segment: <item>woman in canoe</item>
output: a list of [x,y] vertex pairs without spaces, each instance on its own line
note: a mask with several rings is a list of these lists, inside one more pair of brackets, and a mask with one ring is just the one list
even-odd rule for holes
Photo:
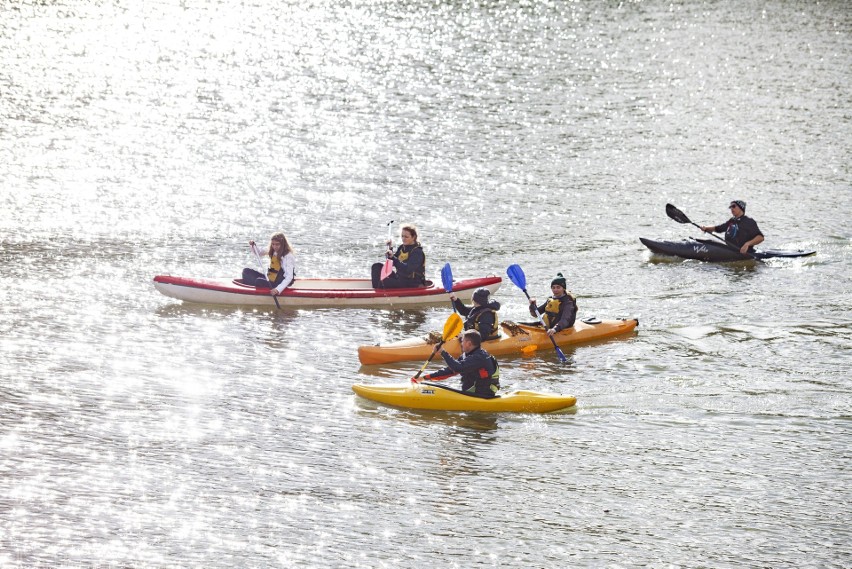
[[[404,225],[401,229],[401,235],[402,243],[395,252],[391,251],[391,242],[388,240],[388,250],[386,254],[387,258],[392,261],[394,271],[385,279],[378,281],[376,288],[407,288],[420,287],[426,284],[425,254],[421,245],[417,239],[417,228],[413,225]],[[373,274],[374,284],[377,280],[376,275],[381,272],[382,263],[376,263],[373,267]]]
[[551,336],[558,332],[574,326],[577,312],[577,305],[574,296],[566,291],[566,280],[561,272],[551,283],[552,296],[540,306],[536,306],[536,300],[531,297],[529,308],[531,315],[537,317],[540,313],[545,323],[547,334]]
[[468,307],[451,292],[450,297],[457,312],[465,317],[464,330],[474,330],[478,331],[483,341],[495,339],[499,336],[498,319],[497,312],[500,308],[500,302],[489,300],[490,292],[487,288],[478,288],[472,295],[473,307]]
[[[442,381],[457,374],[461,374],[461,391],[479,397],[490,398],[495,396],[500,387],[499,380],[500,375],[499,366],[495,358],[481,348],[481,335],[475,330],[465,330],[461,335],[462,356],[457,360],[437,344],[435,350],[439,349],[447,367],[436,372],[422,376],[424,380]],[[412,378],[412,382],[419,382],[418,378]]]
[[[292,284],[295,278],[295,259],[292,248],[283,233],[277,233],[271,236],[268,252],[269,264],[266,275],[250,268],[243,269],[242,280],[247,284],[260,288],[270,288],[270,294],[276,296],[281,294],[283,290]],[[260,259],[260,255],[255,241],[249,241],[250,247]]]
[[754,246],[764,242],[764,237],[755,220],[745,215],[746,202],[742,200],[733,200],[729,206],[732,216],[729,220],[724,223],[714,226],[699,226],[703,232],[720,232],[725,231],[725,241],[738,249],[743,255],[754,252]]

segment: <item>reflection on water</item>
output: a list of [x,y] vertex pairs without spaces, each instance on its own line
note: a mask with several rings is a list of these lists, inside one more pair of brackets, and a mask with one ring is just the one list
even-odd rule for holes
[[158,316],[166,318],[205,317],[236,316],[251,315],[262,320],[271,320],[285,323],[299,317],[299,310],[285,307],[278,309],[274,307],[258,306],[242,307],[238,306],[185,303],[178,301],[174,301],[156,308],[155,312]]
[[463,412],[452,412],[423,410],[401,409],[387,406],[366,400],[360,397],[354,396],[359,407],[375,412],[374,416],[385,420],[404,421],[419,427],[433,427],[438,426],[451,428],[456,432],[466,432],[475,433],[494,430],[498,427],[499,414],[494,414]]
[[[413,2],[161,2],[5,2],[0,13],[0,446],[0,567],[117,566],[421,567],[438,564],[513,567],[634,566],[844,566],[850,557],[846,502],[848,457],[851,242],[844,212],[852,211],[848,87],[852,82],[852,13],[845,2],[771,3],[758,17],[749,3]],[[150,283],[155,274],[228,277],[255,263],[244,244],[282,229],[296,246],[300,276],[366,276],[383,249],[387,221],[414,220],[422,232],[431,279],[446,261],[460,277],[482,276],[521,262],[533,295],[544,299],[555,271],[564,270],[583,316],[639,316],[643,325],[633,337],[569,348],[563,365],[552,349],[500,359],[504,388],[575,394],[578,407],[547,416],[405,411],[366,403],[349,390],[357,381],[405,382],[424,362],[358,368],[357,346],[389,343],[443,329],[451,304],[426,309],[280,310],[183,304],[160,295]],[[817,249],[814,258],[722,264],[649,257],[636,240],[639,232],[679,240],[687,233],[664,214],[665,202],[680,204],[695,219],[718,219],[720,203],[735,195],[748,201],[773,247]],[[528,320],[526,297],[507,281],[497,294],[503,319]]]
[[[366,311],[365,314],[369,322],[375,327],[390,334],[398,336],[397,340],[417,335],[423,325],[434,320],[436,311],[443,312],[439,309],[408,309],[406,310],[380,310]],[[443,322],[438,329],[443,329]]]

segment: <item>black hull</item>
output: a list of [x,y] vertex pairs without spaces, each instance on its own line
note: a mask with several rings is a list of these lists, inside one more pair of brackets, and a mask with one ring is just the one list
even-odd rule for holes
[[713,262],[730,262],[756,260],[781,257],[786,258],[792,258],[813,255],[817,251],[791,250],[757,250],[751,255],[745,255],[721,242],[706,240],[693,239],[677,241],[658,241],[644,238],[640,238],[641,242],[649,249],[656,254],[674,256],[682,258]]

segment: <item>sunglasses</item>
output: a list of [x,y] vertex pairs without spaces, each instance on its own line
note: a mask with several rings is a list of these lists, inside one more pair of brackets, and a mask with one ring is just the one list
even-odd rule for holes
[[731,204],[729,207],[729,209],[733,209],[738,207],[737,204]]

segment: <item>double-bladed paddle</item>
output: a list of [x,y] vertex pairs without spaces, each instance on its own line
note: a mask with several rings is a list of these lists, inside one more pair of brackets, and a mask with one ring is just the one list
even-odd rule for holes
[[[514,264],[507,268],[507,274],[514,285],[523,291],[529,301],[531,302],[531,298],[526,289],[526,278],[521,266]],[[554,347],[561,362],[566,364],[567,358],[556,343],[554,337],[549,335],[548,336]],[[547,331],[547,327],[541,314],[536,305],[535,311],[546,333]]]
[[[391,258],[387,258],[384,264],[380,273],[380,280],[385,280],[392,273],[393,269],[393,262]],[[390,244],[392,237],[392,224],[395,222],[392,220],[387,224],[388,228],[387,251],[393,251]]]
[[[441,271],[441,278],[443,287],[448,294],[451,294],[453,289],[453,279],[452,270],[450,264],[446,263]],[[453,303],[451,298],[451,304],[453,307],[454,312],[456,312],[455,304]]]
[[444,343],[451,338],[456,336],[461,332],[463,325],[462,320],[458,313],[454,312],[449,317],[445,323],[441,339],[432,353],[411,381],[416,383],[418,379]]
[[[667,216],[679,223],[684,224],[691,224],[701,230],[701,226],[693,222],[680,210],[671,204],[667,203],[665,207]],[[711,232],[709,234],[723,243],[727,247],[732,250],[734,250],[750,258],[756,258],[747,253],[744,254],[737,248],[729,244],[725,240]]]
[[[259,250],[256,243],[251,243],[251,248],[255,256],[260,267],[261,274],[265,274],[266,269],[265,265],[262,260]],[[273,294],[272,296],[276,306],[280,311],[280,305],[276,295]],[[270,288],[272,288],[272,283],[270,283]]]

